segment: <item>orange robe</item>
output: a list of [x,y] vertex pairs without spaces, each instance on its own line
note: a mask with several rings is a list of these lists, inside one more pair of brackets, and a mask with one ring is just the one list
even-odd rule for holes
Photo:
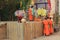
[[43,20],[44,28],[44,35],[49,35],[50,34],[49,31],[48,21],[47,20]]
[[28,11],[29,20],[32,21],[33,19],[32,13],[32,9],[30,7]]
[[53,26],[52,28],[53,23],[52,20],[49,20],[50,29],[49,27],[50,31],[50,33],[51,33],[55,32],[53,30]]
[[39,22],[42,20],[39,18],[35,18],[34,21]]

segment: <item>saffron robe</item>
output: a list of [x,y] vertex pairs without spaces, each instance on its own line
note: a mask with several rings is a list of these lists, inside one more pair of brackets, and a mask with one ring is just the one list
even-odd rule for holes
[[55,32],[53,30],[53,24],[52,20],[49,20],[49,24],[50,28],[49,27],[50,33],[51,33]]
[[32,9],[30,7],[28,11],[29,20],[32,21],[33,20]]
[[44,28],[44,32],[43,30],[44,34],[45,35],[49,35],[50,34],[49,31],[48,21],[47,20],[43,20]]

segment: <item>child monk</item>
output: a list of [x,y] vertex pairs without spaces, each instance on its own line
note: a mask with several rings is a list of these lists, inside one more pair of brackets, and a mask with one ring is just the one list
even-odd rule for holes
[[50,29],[49,27],[50,33],[51,35],[54,31],[53,30],[53,23],[51,19],[51,16],[49,19],[49,23]]
[[44,29],[43,27],[44,30],[43,31],[44,35],[49,36],[50,35],[49,30],[49,28],[47,19],[46,17],[43,21],[43,23]]
[[35,17],[34,21],[39,22],[41,22],[41,17],[39,15],[38,18]]
[[29,20],[32,21],[33,19],[32,10],[33,9],[29,8],[28,13]]

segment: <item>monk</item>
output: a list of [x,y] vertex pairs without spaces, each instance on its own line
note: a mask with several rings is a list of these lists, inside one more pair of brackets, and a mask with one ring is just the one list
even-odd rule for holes
[[49,28],[47,19],[46,17],[43,21],[43,23],[44,29],[43,27],[44,30],[43,31],[44,35],[49,36],[50,35],[49,30]]
[[32,13],[32,9],[30,7],[28,11],[29,20],[32,21],[33,19]]
[[40,16],[37,17],[39,18],[35,17],[34,21],[38,22],[42,21],[41,20]]
[[35,18],[34,21],[39,22],[42,20],[39,18]]
[[53,34],[54,30],[53,32],[53,23],[51,19],[51,17],[48,19],[50,19],[49,22],[49,27],[50,25],[49,31],[50,29],[50,34]]

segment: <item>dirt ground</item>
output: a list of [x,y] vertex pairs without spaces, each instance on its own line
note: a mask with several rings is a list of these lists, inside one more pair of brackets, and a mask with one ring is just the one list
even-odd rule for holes
[[58,32],[53,34],[49,36],[43,36],[39,38],[33,39],[34,40],[60,40],[60,31]]

